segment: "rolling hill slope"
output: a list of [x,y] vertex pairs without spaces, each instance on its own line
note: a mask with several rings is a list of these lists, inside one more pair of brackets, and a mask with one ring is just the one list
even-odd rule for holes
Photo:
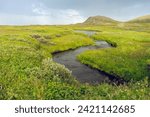
[[130,23],[150,23],[150,15],[147,15],[143,16],[133,19],[127,22]]
[[108,17],[102,16],[93,16],[95,17],[90,17],[82,24],[89,25],[107,25],[117,23],[119,22]]

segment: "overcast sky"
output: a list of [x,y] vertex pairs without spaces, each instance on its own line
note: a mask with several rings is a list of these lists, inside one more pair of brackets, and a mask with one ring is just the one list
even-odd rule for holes
[[139,16],[150,14],[150,0],[0,0],[0,25],[20,25],[41,24],[69,24],[81,22],[85,21],[88,17],[97,15],[106,16],[122,21],[128,20]]

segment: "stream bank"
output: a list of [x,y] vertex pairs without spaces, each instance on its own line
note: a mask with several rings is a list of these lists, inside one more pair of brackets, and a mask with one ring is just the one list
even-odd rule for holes
[[[123,80],[118,79],[120,78],[115,78],[115,77],[108,74],[99,70],[95,69],[92,68],[88,66],[81,63],[76,59],[77,55],[85,51],[90,50],[105,48],[111,48],[112,46],[105,41],[95,41],[95,45],[93,46],[88,46],[82,47],[72,50],[70,50],[53,54],[54,55],[53,58],[54,61],[63,65],[71,71],[72,71],[72,75],[79,81],[82,83],[94,84],[98,84],[106,82],[107,83],[113,83],[111,82],[118,84],[122,84]],[[89,37],[95,34],[97,32],[93,31],[81,31],[79,30],[75,32],[87,34]]]

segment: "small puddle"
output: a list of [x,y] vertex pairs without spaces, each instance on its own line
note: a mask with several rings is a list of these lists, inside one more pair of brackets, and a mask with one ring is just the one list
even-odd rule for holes
[[[87,50],[90,50],[104,48],[109,48],[112,46],[105,41],[96,41],[95,44],[96,44],[95,46],[91,46],[81,47],[74,50],[69,50],[67,51],[54,54],[53,59],[55,62],[65,65],[65,67],[69,69],[71,72],[72,70],[72,75],[79,81],[82,83],[97,84],[103,83],[105,82],[109,83],[113,80],[111,76],[106,74],[107,73],[100,72],[99,70],[93,69],[89,67],[88,66],[81,63],[76,59],[77,55]],[[89,36],[91,36],[97,32],[95,31],[81,31],[79,30],[75,32],[77,32],[87,34]]]
[[97,31],[84,30],[76,30],[75,32],[80,33],[87,34],[85,35],[91,36],[97,33]]

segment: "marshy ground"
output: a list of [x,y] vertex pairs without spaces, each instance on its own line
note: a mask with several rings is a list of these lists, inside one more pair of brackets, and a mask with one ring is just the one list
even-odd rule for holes
[[[127,24],[123,26],[118,25],[106,26],[81,26],[77,25],[65,26],[0,26],[0,94],[0,99],[150,99],[150,93],[149,82],[150,72],[149,68],[150,64],[150,33],[148,29],[149,25],[144,23],[139,25],[131,24]],[[68,54],[77,56],[78,61],[91,67],[105,72],[111,75],[118,77],[128,81],[128,84],[120,85],[119,86],[106,83],[102,83],[98,85],[94,86],[89,84],[84,84],[80,83],[75,79],[70,70],[69,70],[64,66],[54,62],[52,59],[52,54],[58,52],[64,51],[78,48],[80,49],[68,51],[66,56],[64,56],[64,52],[62,57],[68,57]],[[105,41],[111,44],[115,48],[99,48],[92,50],[85,49],[86,47],[94,46],[94,41]],[[73,31],[76,30],[93,30],[98,32],[90,37],[84,34]],[[82,51],[84,49],[87,51]]]

